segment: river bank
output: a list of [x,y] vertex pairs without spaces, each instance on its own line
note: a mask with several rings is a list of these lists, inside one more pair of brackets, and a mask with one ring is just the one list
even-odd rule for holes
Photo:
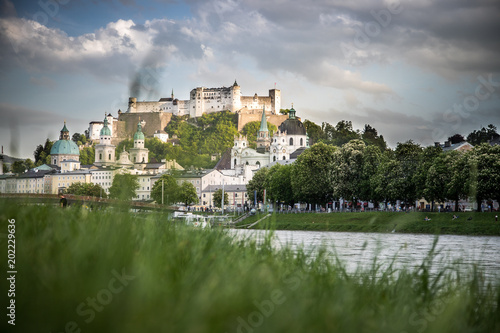
[[[500,236],[500,221],[496,221],[495,217],[499,212],[483,213],[470,212],[458,213],[436,213],[414,212],[409,213],[397,212],[368,212],[352,213],[307,213],[273,214],[251,228],[262,229],[270,228],[278,230],[330,231],[347,232],[378,232],[385,233],[389,232],[402,233],[438,234],[463,235],[488,235]],[[236,226],[249,225],[264,217],[264,214],[257,214],[246,219]],[[458,218],[452,219],[455,214]],[[426,221],[427,216],[430,220]]]
[[[275,248],[269,236],[257,242],[248,237],[232,237],[227,229],[217,228],[200,230],[180,223],[171,223],[164,212],[132,214],[125,210],[110,209],[89,211],[78,207],[30,206],[18,207],[0,202],[0,229],[12,236],[0,238],[0,246],[7,250],[9,241],[15,241],[15,262],[0,261],[0,267],[4,272],[14,270],[15,294],[9,296],[19,317],[15,328],[17,332],[191,332],[388,332],[496,332],[500,326],[499,307],[500,284],[487,285],[481,269],[455,270],[439,264],[437,243],[432,243],[420,265],[396,270],[391,266],[370,265],[351,272],[341,259],[333,262],[326,251],[320,250],[312,257],[310,251],[285,247]],[[0,332],[10,332],[14,329],[4,319],[0,324]],[[6,279],[0,279],[0,288],[6,291],[14,285]],[[3,304],[9,304],[5,292]]]

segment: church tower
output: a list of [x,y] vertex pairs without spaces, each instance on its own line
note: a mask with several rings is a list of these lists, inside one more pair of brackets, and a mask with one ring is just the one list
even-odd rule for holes
[[99,166],[103,166],[112,165],[115,163],[115,146],[111,144],[111,131],[108,126],[108,119],[105,115],[104,121],[104,125],[100,132],[100,140],[99,144],[95,146],[95,164]]
[[139,168],[142,169],[148,161],[149,150],[144,147],[145,141],[145,137],[142,131],[142,126],[140,120],[137,125],[137,130],[133,137],[134,141],[134,147],[129,150],[130,154],[131,162]]
[[261,124],[259,129],[256,144],[257,142],[257,152],[262,153],[270,149],[269,148],[271,140],[269,132],[267,125],[266,115],[265,111],[265,107],[264,106],[262,113]]

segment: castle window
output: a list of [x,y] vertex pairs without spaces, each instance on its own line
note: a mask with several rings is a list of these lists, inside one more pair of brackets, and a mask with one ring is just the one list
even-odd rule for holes
[[276,161],[276,156],[273,156],[273,162]]
[[285,160],[286,158],[284,155],[282,159]]
[[99,160],[102,160],[102,153],[100,153],[99,156]]
[[237,162],[236,158],[235,160],[234,158],[234,164],[236,167]]
[[243,142],[243,147],[245,147],[245,142]]
[[111,154],[109,154],[109,160],[111,160]]
[[289,142],[291,143],[289,143],[292,147],[293,143],[293,138],[290,138]]
[[303,146],[303,138],[301,138],[300,141],[300,146]]

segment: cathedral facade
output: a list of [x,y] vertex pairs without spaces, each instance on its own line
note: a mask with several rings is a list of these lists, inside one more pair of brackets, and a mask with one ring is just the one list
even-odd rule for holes
[[268,165],[275,162],[294,159],[304,150],[309,147],[309,140],[304,125],[296,116],[296,112],[292,107],[289,112],[289,118],[282,122],[277,131],[271,135],[268,130],[265,109],[262,112],[261,124],[257,136],[256,149],[250,148],[246,137],[240,135],[235,137],[234,144],[231,150],[231,169],[238,169],[245,165],[252,165],[258,168]]

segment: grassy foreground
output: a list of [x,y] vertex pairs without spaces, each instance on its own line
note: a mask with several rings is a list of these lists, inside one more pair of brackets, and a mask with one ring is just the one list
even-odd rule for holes
[[[271,228],[279,230],[305,230],[328,231],[369,232],[389,232],[393,231],[403,233],[444,234],[467,235],[495,235],[500,236],[500,220],[495,222],[495,217],[499,212],[485,213],[468,212],[464,213],[426,213],[414,212],[410,213],[394,212],[364,212],[360,213],[326,213],[274,214],[269,218],[258,224],[254,228],[266,229]],[[261,214],[244,219],[241,224],[250,224],[265,216]],[[452,220],[454,214],[458,214],[458,219]],[[430,218],[430,222],[424,220],[426,216]]]
[[[486,286],[480,274],[472,269],[467,276],[461,275],[450,267],[442,268],[437,276],[429,275],[433,253],[415,271],[379,271],[376,261],[371,270],[347,275],[341,263],[333,263],[323,248],[314,258],[303,251],[295,252],[289,249],[274,250],[269,240],[259,244],[249,240],[236,241],[223,230],[197,230],[167,222],[164,216],[153,214],[140,216],[119,212],[89,212],[74,208],[4,206],[0,201],[1,233],[7,233],[8,219],[16,219],[16,280],[15,285],[16,327],[7,324],[8,317],[2,315],[1,332],[272,332],[500,332],[500,284]],[[8,281],[2,277],[0,284],[4,312],[7,304]],[[7,256],[7,238],[0,239],[3,259]],[[7,272],[6,260],[2,260],[2,271]]]

